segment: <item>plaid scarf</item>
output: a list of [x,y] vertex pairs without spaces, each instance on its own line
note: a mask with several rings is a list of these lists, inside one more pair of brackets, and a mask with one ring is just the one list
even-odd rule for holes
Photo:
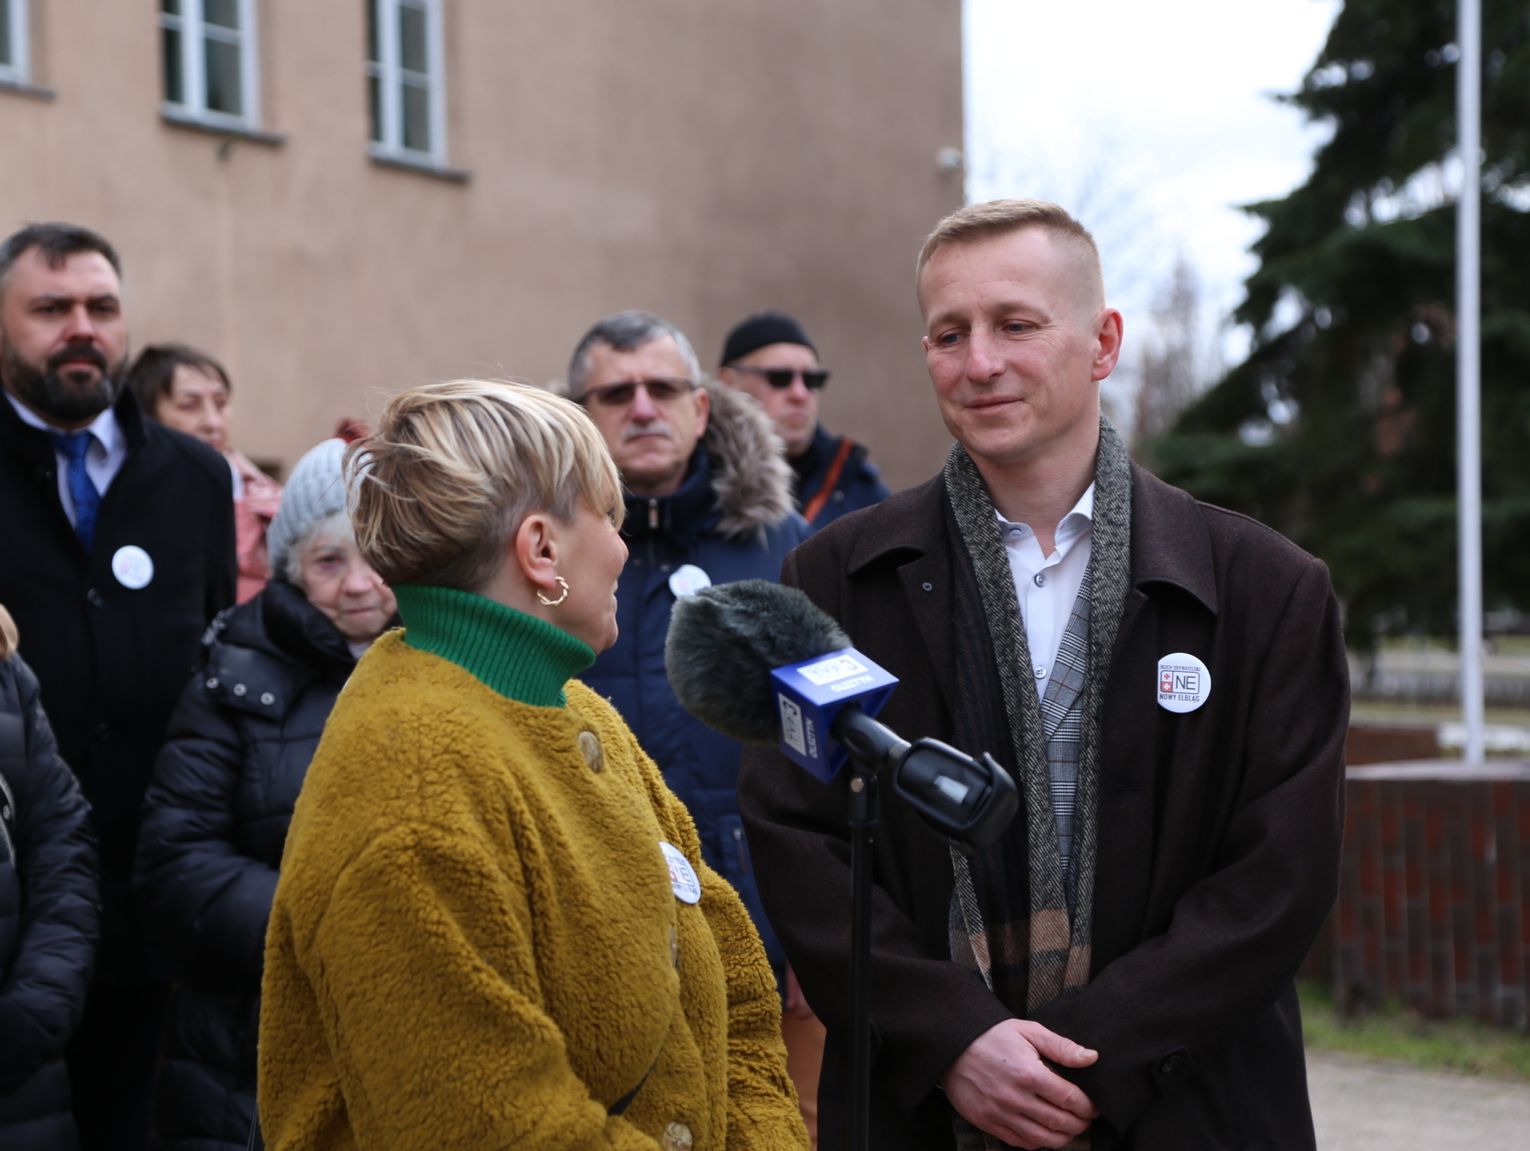
[[[1096,467],[1091,557],[1079,596],[1087,598],[1087,645],[1073,654],[1084,663],[1082,681],[1074,680],[1076,739],[1066,739],[1077,759],[1071,815],[1071,857],[1065,874],[1059,851],[1057,800],[1068,798],[1054,789],[1051,772],[1070,765],[1049,764],[1047,730],[1031,667],[1023,624],[993,502],[971,458],[959,444],[953,446],[944,473],[953,518],[964,547],[957,549],[960,587],[977,589],[979,597],[958,594],[957,633],[970,634],[962,624],[985,629],[993,645],[994,668],[959,665],[958,689],[963,702],[990,698],[984,681],[996,671],[1022,799],[1023,817],[995,845],[970,857],[953,849],[954,886],[950,925],[952,959],[978,971],[989,987],[1018,1018],[1085,985],[1089,977],[1098,804],[1098,770],[1103,692],[1130,578],[1130,462],[1125,447],[1109,422],[1102,417]],[[1003,1144],[954,1116],[959,1151],[992,1151]],[[959,715],[956,722],[958,745],[985,724],[979,714],[967,726]],[[1075,1149],[1088,1148],[1088,1133],[1068,1145]],[[1069,640],[1066,635],[1058,663],[1067,665]],[[1076,640],[1083,628],[1069,626]]]

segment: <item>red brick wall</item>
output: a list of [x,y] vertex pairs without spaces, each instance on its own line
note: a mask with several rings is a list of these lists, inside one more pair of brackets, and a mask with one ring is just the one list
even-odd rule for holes
[[1350,767],[1345,842],[1338,902],[1308,961],[1306,973],[1331,981],[1338,1001],[1354,1008],[1385,999],[1400,1001],[1431,1017],[1465,1015],[1525,1031],[1530,967],[1530,764],[1506,763],[1473,769],[1452,761]]
[[1395,725],[1355,724],[1348,731],[1345,748],[1345,763],[1352,766],[1419,760],[1435,760],[1441,758],[1442,752],[1438,737],[1438,728],[1434,725]]

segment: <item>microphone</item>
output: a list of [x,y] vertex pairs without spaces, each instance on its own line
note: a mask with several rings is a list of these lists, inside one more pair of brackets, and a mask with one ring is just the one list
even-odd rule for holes
[[1018,792],[1012,777],[986,752],[977,760],[935,739],[905,740],[874,719],[896,686],[898,679],[853,648],[843,630],[799,590],[763,580],[745,580],[705,588],[673,605],[664,658],[671,686],[683,708],[706,725],[747,744],[778,744],[782,753],[827,784],[850,758],[873,770],[890,769],[895,791],[935,828],[958,843],[986,846],[995,840],[1018,809]]

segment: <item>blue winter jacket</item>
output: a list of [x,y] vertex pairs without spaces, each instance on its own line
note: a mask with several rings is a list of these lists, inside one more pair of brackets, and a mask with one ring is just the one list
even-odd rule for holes
[[683,485],[671,497],[627,497],[623,533],[630,555],[617,587],[619,639],[579,678],[614,704],[694,818],[707,862],[739,890],[779,974],[784,969],[785,957],[763,913],[738,812],[736,786],[742,746],[691,718],[677,702],[664,671],[664,650],[671,609],[677,598],[670,581],[684,564],[701,569],[714,585],[749,578],[778,579],[785,555],[809,534],[805,521],[791,509],[789,473],[763,412],[746,395],[714,387],[707,436],[694,452]]

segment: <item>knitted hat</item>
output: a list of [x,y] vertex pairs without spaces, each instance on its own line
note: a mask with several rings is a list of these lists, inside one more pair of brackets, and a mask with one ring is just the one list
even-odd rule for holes
[[790,343],[804,346],[816,353],[816,348],[796,319],[785,313],[776,311],[766,311],[753,314],[736,325],[727,335],[720,364],[726,366],[762,347],[779,343]]
[[301,457],[284,486],[278,511],[267,531],[267,543],[272,573],[278,576],[284,575],[289,553],[315,525],[333,515],[347,511],[347,490],[342,471],[342,461],[347,445],[343,439],[334,438],[322,441]]

